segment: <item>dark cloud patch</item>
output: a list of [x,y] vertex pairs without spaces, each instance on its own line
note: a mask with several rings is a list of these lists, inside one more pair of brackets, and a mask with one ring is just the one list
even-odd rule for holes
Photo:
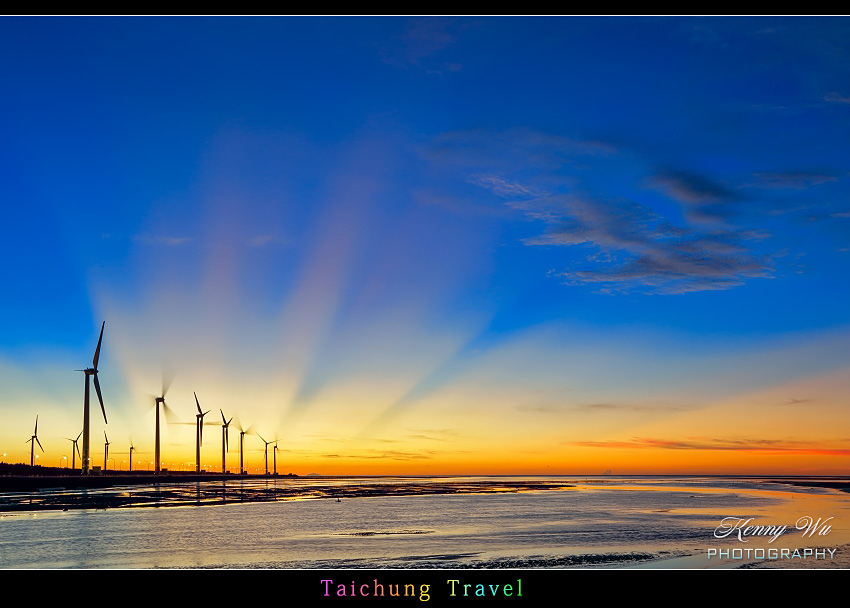
[[[591,138],[569,137],[520,128],[497,131],[485,129],[447,133],[433,141],[427,153],[436,166],[449,167],[454,180],[460,174],[465,184],[477,186],[492,196],[486,202],[470,190],[470,205],[488,204],[522,214],[524,219],[543,224],[543,230],[520,241],[530,247],[571,248],[571,255],[561,257],[548,273],[567,284],[591,286],[598,293],[680,294],[711,290],[726,290],[746,284],[751,279],[773,277],[775,259],[763,252],[760,241],[772,235],[763,230],[750,230],[741,224],[747,219],[764,223],[765,214],[758,211],[758,201],[745,200],[736,189],[709,175],[667,167],[647,174],[643,160],[631,158],[622,145],[614,146]],[[779,173],[762,176],[769,184],[816,183],[820,174]],[[612,183],[629,197],[601,193]],[[648,195],[647,189],[664,193],[668,202]],[[670,212],[669,201],[676,203],[683,213]],[[611,180],[599,178],[606,175],[626,176]]]
[[569,284],[598,284],[604,291],[617,292],[640,290],[651,293],[679,294],[694,291],[727,289],[743,284],[747,279],[771,276],[770,260],[754,256],[747,245],[764,237],[763,233],[730,229],[706,230],[676,227],[647,208],[627,200],[597,200],[579,196],[565,195],[524,201],[512,204],[532,218],[546,221],[551,227],[542,235],[526,239],[526,245],[573,246],[579,245],[590,249],[592,254],[573,268],[552,272]]
[[814,400],[807,398],[802,399],[794,398],[790,398],[786,403],[786,405],[795,405],[807,403],[808,403]]
[[733,214],[734,210],[731,204],[739,200],[739,196],[726,187],[704,176],[681,171],[664,171],[645,179],[645,185],[660,191],[682,204],[688,217],[693,221],[699,222],[725,220]]

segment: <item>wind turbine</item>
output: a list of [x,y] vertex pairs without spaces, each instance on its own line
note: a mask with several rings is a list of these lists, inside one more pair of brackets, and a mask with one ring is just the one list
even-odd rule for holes
[[202,412],[196,393],[193,393],[195,397],[198,413],[196,416],[196,472],[200,473],[201,465],[200,450],[202,442],[203,418],[210,411]]
[[108,445],[109,447],[110,443],[108,440],[107,436],[104,430],[105,444],[105,448],[104,465],[103,470],[106,471],[108,462]]
[[163,375],[162,394],[158,397],[154,397],[156,413],[155,418],[155,473],[161,473],[160,446],[160,403],[163,407],[163,413],[167,415],[170,411],[165,401],[165,396],[170,385],[170,378],[167,383],[164,373]]
[[237,420],[237,427],[239,428],[240,434],[239,451],[240,449],[240,475],[245,475],[244,466],[244,435],[250,432],[250,426],[246,429],[242,429],[241,424]]
[[274,475],[277,476],[276,456],[276,452],[279,451],[278,442],[278,440],[275,440],[274,444],[273,453],[274,471]]
[[72,470],[75,470],[75,455],[81,453],[79,449],[78,444],[79,439],[82,434],[82,430],[76,439],[65,438],[70,441],[71,441],[73,445],[72,454]]
[[130,443],[129,454],[129,471],[132,471],[132,462],[134,447],[131,439]]
[[37,442],[42,452],[45,452],[39,441],[37,437],[37,430],[38,414],[36,417],[35,424],[34,433],[30,439],[26,441],[31,443],[31,460],[30,467],[34,466],[34,446]]
[[220,410],[222,417],[223,424],[222,425],[222,473],[226,473],[226,455],[228,448],[228,430],[230,422],[232,422],[233,418],[232,416],[230,420],[226,420],[222,410]]
[[268,445],[275,442],[271,441],[268,441],[264,440],[258,433],[258,437],[265,443],[265,475],[268,475],[269,471],[268,470]]
[[97,376],[98,370],[97,368],[105,323],[104,320],[101,330],[100,335],[94,355],[91,368],[76,371],[81,371],[85,373],[84,411],[83,430],[83,447],[81,456],[82,462],[82,473],[87,475],[90,471],[90,457],[89,446],[90,430],[89,417],[90,405],[89,401],[90,389],[90,378],[93,378],[94,385],[102,411],[105,423],[107,423],[100,385]]

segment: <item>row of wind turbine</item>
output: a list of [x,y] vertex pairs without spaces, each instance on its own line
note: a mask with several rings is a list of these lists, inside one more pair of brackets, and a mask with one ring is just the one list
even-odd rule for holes
[[[91,473],[90,442],[90,386],[93,382],[105,424],[107,420],[98,374],[98,365],[105,325],[105,320],[102,324],[91,367],[79,370],[85,374],[85,380],[83,418],[83,429],[76,439],[65,438],[73,443],[72,458],[72,468],[75,468],[76,455],[80,456],[83,475]],[[155,419],[155,447],[154,460],[156,473],[161,473],[161,437],[160,408],[167,419],[173,414],[166,401],[166,395],[172,379],[163,374],[163,380],[161,394],[154,397]],[[196,421],[196,472],[200,472],[200,454],[203,438],[204,417],[210,412],[202,410],[196,393],[194,393],[197,408]],[[228,451],[228,430],[233,417],[228,421],[221,409],[222,419],[222,473],[226,472],[226,455]],[[244,435],[250,432],[250,427],[243,430],[237,421],[240,434],[240,474],[244,474]],[[274,443],[274,470],[277,474],[276,459],[277,441],[267,441],[260,437],[265,444],[265,472],[268,476],[268,446]],[[31,442],[31,467],[34,463],[34,447],[37,442],[43,453],[44,450],[37,437],[37,415],[34,433],[28,442]],[[105,445],[104,458],[104,469],[107,469],[109,440],[104,430]],[[130,454],[130,470],[132,470],[132,456],[134,449],[131,439]],[[82,453],[77,444],[82,435]]]

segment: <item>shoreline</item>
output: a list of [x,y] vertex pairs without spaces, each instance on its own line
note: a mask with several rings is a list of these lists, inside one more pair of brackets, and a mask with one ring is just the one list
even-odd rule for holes
[[[711,478],[759,481],[800,487],[821,488],[850,492],[850,479],[837,477],[695,476],[582,476],[494,476],[483,482],[479,476],[443,476],[425,477],[383,476],[353,476],[241,475],[237,474],[172,472],[157,475],[146,471],[130,474],[114,474],[59,476],[0,476],[0,514],[53,510],[186,506],[199,506],[301,499],[345,499],[384,496],[472,493],[516,492],[571,489],[583,483],[589,484],[627,482],[632,478],[664,477],[704,479]],[[334,485],[335,480],[363,480],[362,484]],[[309,484],[278,484],[278,481],[297,481]]]
[[[447,481],[443,483],[425,482],[357,484],[351,487],[317,483],[308,485],[262,485],[256,482],[295,479],[287,477],[239,477],[176,476],[169,478],[159,476],[142,484],[98,486],[95,492],[89,493],[91,487],[81,488],[46,487],[34,492],[0,494],[0,514],[7,514],[50,510],[91,509],[222,505],[226,504],[288,500],[321,499],[345,499],[375,497],[447,494],[482,494],[572,489],[574,484],[532,481]],[[245,485],[216,484],[222,481],[247,481]]]

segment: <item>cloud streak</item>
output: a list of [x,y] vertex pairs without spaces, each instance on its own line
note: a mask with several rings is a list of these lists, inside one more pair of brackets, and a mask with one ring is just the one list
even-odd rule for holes
[[680,441],[649,438],[636,438],[630,441],[588,441],[572,442],[571,445],[596,448],[693,450],[700,451],[731,451],[777,453],[805,455],[850,456],[850,448],[827,448],[800,441],[796,441],[765,439],[745,439],[739,440],[729,439],[685,440]]
[[[590,138],[584,139],[522,129],[508,129],[500,132],[483,130],[447,133],[435,140],[429,151],[431,161],[464,172],[465,183],[475,185],[501,200],[500,206],[521,214],[524,219],[545,225],[542,233],[520,239],[525,246],[571,247],[574,251],[566,268],[551,270],[550,275],[561,279],[568,285],[590,285],[602,293],[643,292],[657,294],[678,294],[710,290],[725,290],[745,284],[750,279],[771,277],[774,270],[770,257],[755,255],[756,245],[770,234],[731,225],[731,220],[738,217],[743,196],[718,180],[695,172],[676,169],[645,171],[642,160],[630,159],[618,147]],[[813,174],[776,175],[763,178],[774,183],[816,183],[819,178]],[[613,181],[598,176],[625,175],[620,191],[629,193],[629,197],[602,193],[602,185]],[[664,195],[664,205],[642,194],[650,189]],[[669,210],[671,201],[681,210],[681,218]]]
[[659,190],[678,202],[684,207],[686,214],[693,222],[715,222],[727,219],[732,213],[731,204],[738,200],[737,196],[729,189],[703,176],[691,173],[679,171],[664,171],[648,178],[645,183],[649,187]]
[[551,227],[542,235],[525,239],[526,245],[549,246],[583,246],[592,252],[583,265],[552,273],[570,284],[600,284],[606,292],[623,292],[637,289],[650,293],[679,294],[693,291],[722,290],[744,284],[748,279],[772,276],[770,259],[755,257],[747,246],[751,242],[763,238],[763,234],[749,231],[726,229],[703,230],[677,227],[645,207],[625,199],[603,200],[574,195],[562,195],[513,203],[513,207],[522,211],[532,218],[546,221]]

